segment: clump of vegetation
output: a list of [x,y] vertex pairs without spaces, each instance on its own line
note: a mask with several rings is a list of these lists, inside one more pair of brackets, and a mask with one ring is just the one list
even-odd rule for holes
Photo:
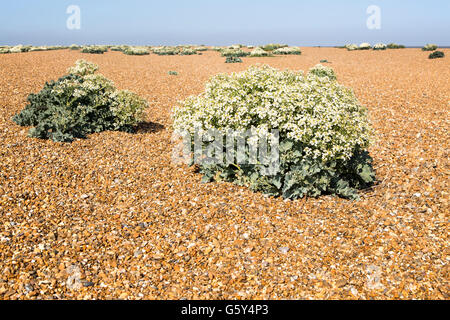
[[[214,162],[202,161],[197,163],[205,181],[227,181],[246,186],[253,190],[276,196],[280,195],[289,199],[326,194],[335,194],[345,198],[358,199],[357,189],[366,188],[374,182],[375,176],[367,149],[371,140],[372,130],[368,120],[367,109],[359,103],[352,90],[341,85],[330,76],[318,76],[313,69],[306,76],[301,72],[286,70],[282,71],[266,66],[254,66],[241,73],[221,74],[210,79],[203,94],[187,98],[174,112],[174,130],[181,134],[188,132],[191,136],[204,134],[212,130],[220,132],[222,139],[217,136],[203,140],[203,151],[225,145],[229,138],[239,137],[239,132],[251,131],[252,135],[247,141],[245,149],[232,147],[224,148],[224,152],[231,161],[218,161]],[[279,168],[274,172],[267,174],[262,170],[278,159],[270,156],[255,164],[236,160],[243,157],[248,159],[258,139],[265,141],[279,142],[278,147]],[[191,151],[195,149],[192,143]],[[275,128],[279,134],[274,133]]]
[[204,52],[208,50],[209,49],[205,46],[201,46],[197,47],[194,47],[193,50],[197,52]]
[[184,48],[178,51],[178,55],[195,55],[198,53],[194,50],[189,48]]
[[371,45],[368,43],[361,43],[358,48],[360,50],[367,50],[371,49]]
[[400,45],[395,43],[391,43],[387,45],[387,48],[390,49],[402,49],[406,47],[404,45]]
[[226,57],[226,59],[225,63],[242,63],[242,59],[238,57],[230,56],[231,57]]
[[319,61],[321,62],[319,63],[332,63],[327,60],[328,59],[323,59]]
[[274,50],[286,47],[288,47],[288,45],[284,44],[276,44],[270,43],[272,44],[268,44],[262,47],[263,50],[268,51],[274,51]]
[[349,44],[344,47],[346,47],[348,51],[352,51],[360,49],[359,48],[357,44]]
[[28,100],[29,104],[19,113],[14,116],[12,120],[22,126],[34,126],[29,131],[29,135],[36,138],[49,139],[59,142],[69,142],[76,138],[85,138],[87,134],[109,130],[133,132],[136,126],[141,119],[143,110],[148,106],[147,102],[137,95],[127,90],[118,90],[114,87],[114,83],[100,74],[96,74],[98,66],[84,60],[78,60],[74,67],[68,69],[68,74],[55,81],[47,82],[39,93],[29,95]]
[[387,47],[386,44],[380,43],[378,43],[374,45],[373,50],[386,50]]
[[149,55],[150,53],[148,49],[143,47],[127,47],[123,49],[122,48],[122,52],[127,55]]
[[169,75],[177,76],[178,74],[178,72],[174,71],[169,71],[168,74]]
[[152,49],[153,53],[157,54],[158,55],[177,55],[178,53],[178,52],[177,48],[171,47],[156,47]]
[[248,56],[248,53],[240,49],[224,49],[220,51],[222,56],[225,57],[243,57]]
[[310,69],[308,74],[317,76],[318,77],[326,77],[330,79],[331,80],[337,80],[337,78],[335,73],[333,69],[329,67],[321,65],[322,64],[318,64],[316,65]]
[[250,57],[268,57],[273,55],[270,52],[266,51],[260,47],[258,47],[254,49],[250,52]]
[[443,58],[445,56],[444,52],[440,51],[436,51],[432,52],[429,56],[429,59]]
[[301,51],[299,47],[282,47],[284,48],[280,48],[273,51],[272,53],[276,55],[301,55],[302,52]]
[[102,54],[108,51],[108,48],[105,46],[85,46],[81,49],[81,53],[98,54]]
[[81,49],[81,46],[75,45],[77,44],[73,44],[69,46],[69,49],[72,50],[77,50]]
[[433,44],[426,44],[422,49],[422,51],[433,51],[437,49],[438,47],[437,45]]

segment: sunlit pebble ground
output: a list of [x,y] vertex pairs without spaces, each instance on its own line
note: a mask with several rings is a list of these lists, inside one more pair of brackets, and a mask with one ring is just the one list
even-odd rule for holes
[[[55,51],[0,55],[0,298],[9,299],[97,298],[164,299],[194,298],[199,299],[298,299],[325,298],[360,299],[401,298],[449,299],[448,239],[449,141],[450,50],[444,48],[446,58],[431,60],[419,49],[350,52],[333,48],[302,48],[303,55],[271,58],[244,58],[243,64],[227,64],[215,51],[196,56],[127,56],[119,52],[109,52],[103,55],[82,54],[76,51]],[[274,67],[307,70],[322,59],[330,61],[341,83],[353,88],[361,103],[368,107],[377,138],[370,150],[377,173],[377,186],[361,193],[362,200],[357,202],[327,196],[291,201],[268,197],[228,183],[201,184],[201,176],[185,166],[171,164],[171,110],[178,100],[202,92],[209,77],[220,72],[240,71],[255,63],[267,63]],[[146,121],[137,134],[106,132],[67,144],[27,138],[27,129],[10,122],[10,117],[23,108],[29,93],[39,91],[47,80],[59,78],[79,57],[97,63],[101,73],[114,81],[118,87],[135,91],[150,101]],[[178,71],[178,76],[169,76],[167,71]]]

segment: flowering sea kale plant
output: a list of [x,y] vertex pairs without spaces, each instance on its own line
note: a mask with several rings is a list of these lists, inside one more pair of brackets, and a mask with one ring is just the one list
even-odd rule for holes
[[422,51],[433,51],[437,49],[438,47],[437,45],[433,44],[426,44],[422,49]]
[[250,52],[250,57],[267,57],[273,55],[270,52],[266,51],[262,48],[260,47],[258,47],[254,49]]
[[311,74],[315,75],[319,77],[327,77],[331,80],[336,80],[337,78],[335,73],[333,69],[329,67],[324,66],[320,64],[317,64],[317,65],[313,67],[309,70],[309,74]]
[[273,54],[280,55],[301,55],[301,51],[300,48],[296,47],[282,47],[284,48],[280,48],[273,51]]
[[74,66],[68,69],[68,74],[55,81],[48,82],[39,93],[29,95],[28,100],[29,104],[18,114],[13,117],[13,121],[22,126],[33,126],[29,132],[30,136],[62,142],[69,142],[76,138],[84,138],[87,134],[109,130],[116,130],[132,132],[141,119],[142,113],[147,106],[147,102],[132,92],[125,90],[120,91],[115,88],[113,82],[100,74],[94,74],[98,69],[98,65],[79,59]]
[[374,181],[375,177],[367,149],[371,140],[372,132],[365,107],[361,106],[351,90],[337,83],[334,74],[325,67],[316,65],[308,74],[288,70],[282,71],[266,66],[254,66],[241,73],[221,74],[214,77],[209,81],[203,94],[190,97],[174,110],[174,134],[184,137],[184,149],[188,152],[190,164],[197,164],[204,175],[204,181],[221,180],[230,181],[270,195],[281,195],[286,198],[295,198],[325,194],[334,194],[349,198],[357,198],[357,189],[370,186]]
[[371,45],[368,43],[361,43],[359,46],[359,50],[367,50],[371,49]]
[[382,43],[378,43],[374,45],[373,50],[386,50],[387,46],[387,45]]

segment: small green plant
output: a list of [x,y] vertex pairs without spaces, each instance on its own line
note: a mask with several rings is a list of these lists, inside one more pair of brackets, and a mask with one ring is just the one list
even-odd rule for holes
[[433,44],[426,44],[422,49],[422,51],[433,51],[437,49],[438,47],[437,45]]
[[329,60],[323,59],[319,61],[321,62],[319,63],[332,63],[328,61]]
[[81,47],[75,44],[73,44],[69,46],[69,49],[72,50],[80,50]]
[[45,139],[51,139],[58,142],[69,142],[76,138],[85,138],[87,134],[109,130],[115,130],[131,132],[135,130],[135,126],[141,119],[143,110],[148,106],[146,101],[132,92],[125,90],[117,90],[112,82],[100,74],[95,73],[98,69],[98,65],[82,60],[78,60],[74,67],[68,69],[68,74],[55,81],[47,82],[39,93],[29,95],[28,104],[22,111],[14,116],[12,120],[22,126],[33,126],[29,131],[29,136]]
[[86,46],[81,49],[81,53],[98,54],[102,54],[108,51],[108,48],[105,46]]
[[170,75],[177,76],[178,74],[178,72],[174,71],[169,71],[168,74]]
[[406,47],[404,45],[400,45],[395,43],[391,43],[387,45],[387,48],[390,49],[402,49]]
[[242,59],[238,57],[237,57],[229,56],[231,57],[226,57],[226,59],[225,63],[242,63]]
[[440,51],[436,51],[432,52],[429,56],[429,59],[443,58],[445,56],[444,52]]

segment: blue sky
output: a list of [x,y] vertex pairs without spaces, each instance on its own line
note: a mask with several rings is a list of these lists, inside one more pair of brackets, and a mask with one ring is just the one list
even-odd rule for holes
[[[157,1],[131,0],[15,0],[0,2],[0,45],[27,44],[37,45],[72,44],[119,44],[166,45],[189,44],[226,45],[237,43],[257,45],[272,42],[303,46],[328,45],[368,42],[395,42],[411,46],[421,46],[427,42],[450,46],[450,0],[322,0],[318,1],[308,0],[176,0]],[[371,30],[367,28],[366,21],[369,16],[365,11],[369,5],[377,5],[381,10],[381,30]],[[65,24],[70,15],[65,12],[69,5],[78,5],[81,10],[81,30],[69,30]]]

